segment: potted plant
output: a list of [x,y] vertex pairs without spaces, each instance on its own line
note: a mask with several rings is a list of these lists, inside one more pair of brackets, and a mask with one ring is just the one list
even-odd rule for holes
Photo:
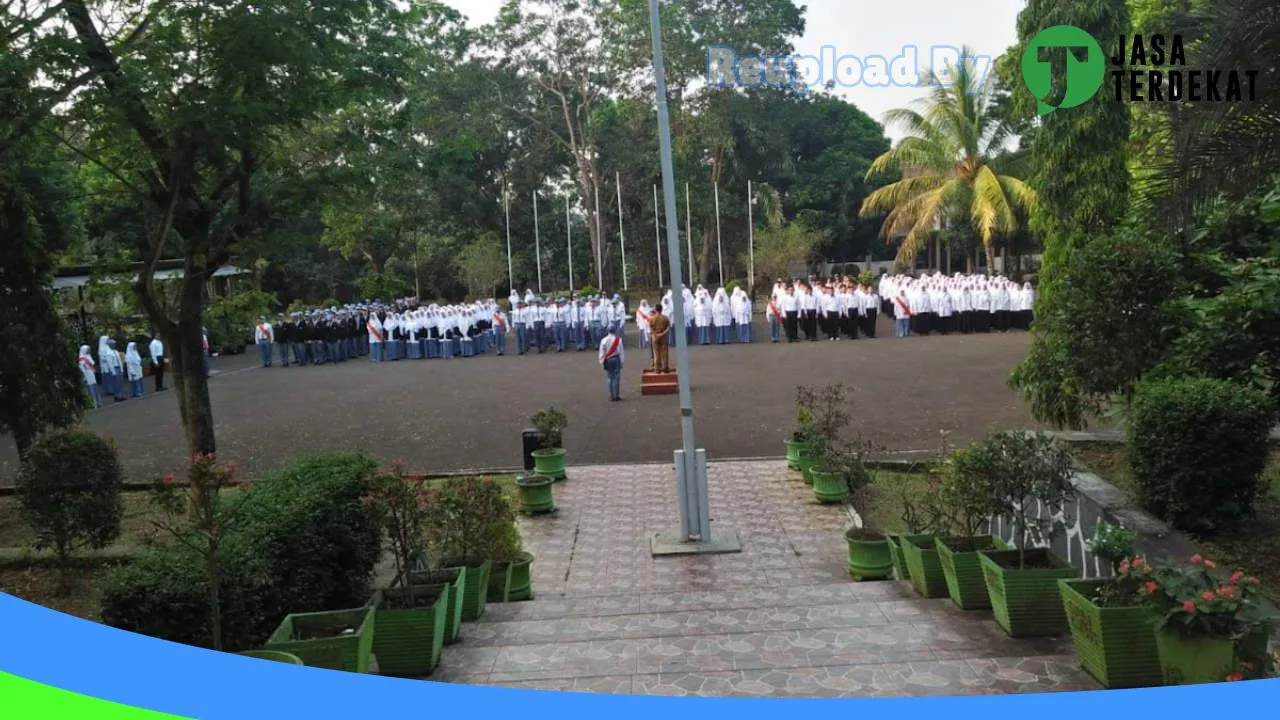
[[424,535],[427,556],[441,559],[440,566],[447,570],[458,570],[464,579],[460,615],[463,622],[476,621],[484,612],[492,566],[489,554],[494,543],[495,519],[513,517],[510,505],[501,486],[493,479],[460,477],[434,481],[425,491]]
[[842,436],[851,418],[848,408],[848,389],[843,384],[834,384],[817,391],[806,387],[797,388],[798,399],[808,411],[809,421],[801,430],[806,444],[806,455],[801,461],[801,467],[806,483],[814,487],[815,497],[820,503],[831,504],[844,502],[847,497],[848,489],[842,474],[839,455]]
[[978,553],[982,551],[1008,549],[1004,542],[993,535],[980,532],[1000,509],[992,499],[993,489],[988,481],[991,471],[985,464],[989,458],[980,445],[972,445],[952,453],[944,465],[937,498],[955,535],[935,538],[935,544],[948,593],[955,604],[963,610],[987,609],[991,606]]
[[808,389],[800,386],[797,390],[796,409],[796,427],[790,439],[785,441],[787,465],[790,469],[804,471],[803,463],[808,459],[810,450],[808,433],[812,423],[812,413],[808,404],[811,393]]
[[925,536],[932,539],[932,534],[940,519],[938,512],[937,493],[938,480],[932,477],[924,493],[916,493],[910,485],[902,484],[896,487],[897,500],[902,509],[901,519],[906,529],[906,533],[889,533],[885,534],[897,578],[901,581],[911,581],[910,572],[901,548],[904,538],[914,536]]
[[392,586],[378,591],[372,603],[375,607],[373,651],[382,674],[405,677],[421,677],[433,671],[439,661],[443,647],[447,620],[448,598],[451,592],[449,584],[416,585],[413,581],[413,566],[415,559],[423,557],[425,544],[424,528],[425,502],[423,482],[405,477],[400,467],[396,466],[389,472],[380,473],[373,478],[365,502],[383,529],[388,551],[395,563],[396,578]]
[[555,482],[554,478],[538,474],[517,477],[516,481],[520,512],[526,514],[547,514],[556,510],[552,488]]
[[983,550],[979,556],[993,613],[998,624],[1012,637],[1050,636],[1062,634],[1068,626],[1057,580],[1077,578],[1078,570],[1054,556],[1046,546],[1063,528],[1063,523],[1057,519],[1075,493],[1071,481],[1074,471],[1074,458],[1055,444],[1050,435],[1015,432],[993,434],[975,450],[983,454],[998,515],[1011,521],[1015,550]]
[[850,576],[857,581],[886,579],[892,576],[894,568],[888,538],[878,529],[874,514],[876,489],[873,480],[873,475],[866,465],[864,452],[849,448],[840,454],[842,471],[840,476],[846,485],[846,510],[851,522],[849,527],[844,531],[844,538],[847,544],[847,566]]
[[1122,527],[1100,522],[1087,546],[1094,556],[1107,561],[1112,573],[1110,578],[1059,580],[1059,587],[1071,635],[1082,667],[1102,685],[1109,689],[1153,687],[1163,683],[1151,620],[1151,610],[1143,601],[1139,591],[1151,579],[1145,574],[1148,566],[1142,558],[1131,559],[1134,533]]
[[1215,574],[1215,564],[1196,555],[1185,564],[1154,569],[1145,564],[1131,571],[1147,576],[1148,580],[1140,589],[1147,603],[1156,612],[1155,637],[1158,656],[1165,683],[1171,685],[1199,684],[1244,679],[1246,672],[1257,673],[1258,667],[1243,667],[1241,656],[1251,654],[1258,637],[1269,635],[1272,628],[1260,602],[1259,580],[1238,571],[1224,579]]
[[363,608],[315,613],[289,614],[281,623],[264,644],[263,650],[285,653],[296,656],[307,666],[358,673],[368,673],[374,637],[374,607],[369,605]]
[[415,562],[410,581],[417,586],[440,585],[449,585],[446,597],[445,622],[443,644],[447,646],[456,643],[460,635],[464,600],[466,596],[467,569],[463,567],[454,567],[430,569],[425,556],[420,556]]
[[565,451],[562,445],[562,434],[567,425],[567,417],[560,411],[552,407],[534,414],[530,421],[539,433],[540,449],[533,451],[536,474],[558,481],[566,479],[565,462]]
[[522,538],[514,521],[508,521],[495,529],[495,541],[490,550],[490,557],[493,569],[490,575],[487,597],[487,602],[509,602],[531,597],[530,576],[533,557],[523,550]]

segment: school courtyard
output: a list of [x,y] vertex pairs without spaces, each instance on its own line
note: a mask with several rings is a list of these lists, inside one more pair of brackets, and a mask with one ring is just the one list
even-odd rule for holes
[[[568,414],[569,425],[564,438],[570,465],[669,462],[681,442],[677,396],[641,397],[639,379],[649,354],[635,347],[634,327],[629,329],[622,402],[610,403],[595,351],[483,357],[373,364],[362,358],[337,365],[260,369],[253,347],[244,355],[213,359],[210,384],[220,460],[238,462],[246,479],[304,453],[361,450],[384,462],[400,460],[414,472],[440,473],[477,469],[513,469],[522,465],[521,433],[535,412],[553,405]],[[1024,404],[1005,382],[1030,342],[1027,333],[892,338],[892,326],[882,317],[877,339],[769,344],[766,327],[756,324],[756,344],[690,348],[697,444],[707,450],[709,460],[780,457],[795,420],[795,386],[846,383],[853,387],[854,427],[890,452],[935,453],[945,429],[955,444],[980,437],[991,430],[1035,427]],[[146,398],[107,405],[86,415],[89,429],[115,438],[130,481],[141,481],[185,467],[183,434],[173,390],[155,395],[149,378]],[[12,484],[17,456],[9,438],[0,439],[0,483]]]

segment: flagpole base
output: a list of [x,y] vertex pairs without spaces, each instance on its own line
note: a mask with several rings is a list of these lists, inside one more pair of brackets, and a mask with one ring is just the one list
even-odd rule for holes
[[687,555],[728,554],[743,552],[739,533],[735,529],[728,527],[712,527],[712,537],[699,540],[687,540],[679,531],[654,533],[650,539],[652,557],[657,557]]

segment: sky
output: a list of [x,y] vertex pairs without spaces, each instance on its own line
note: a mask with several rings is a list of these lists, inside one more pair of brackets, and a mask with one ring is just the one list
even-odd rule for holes
[[[796,53],[823,59],[805,64],[811,73],[825,67],[824,77],[835,77],[843,83],[836,91],[878,121],[886,111],[907,105],[927,92],[916,87],[873,86],[866,82],[852,82],[852,68],[865,67],[870,56],[881,56],[890,64],[897,58],[904,58],[899,67],[914,65],[920,69],[943,64],[930,58],[944,59],[951,48],[969,45],[977,55],[994,59],[1016,41],[1016,17],[1026,0],[968,0],[964,2],[936,0],[797,0],[797,4],[806,6],[806,33],[796,44]],[[443,0],[466,15],[473,24],[492,22],[503,0]],[[859,59],[857,63],[836,63],[834,59],[849,56]],[[902,137],[893,127],[885,128],[891,139]],[[915,62],[911,63],[907,45],[916,47]]]

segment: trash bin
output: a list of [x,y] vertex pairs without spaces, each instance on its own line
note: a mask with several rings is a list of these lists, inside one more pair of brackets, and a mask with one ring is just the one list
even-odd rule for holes
[[541,448],[541,434],[535,429],[527,429],[522,432],[523,449],[524,469],[530,472],[534,469],[535,465],[534,459],[532,453]]

